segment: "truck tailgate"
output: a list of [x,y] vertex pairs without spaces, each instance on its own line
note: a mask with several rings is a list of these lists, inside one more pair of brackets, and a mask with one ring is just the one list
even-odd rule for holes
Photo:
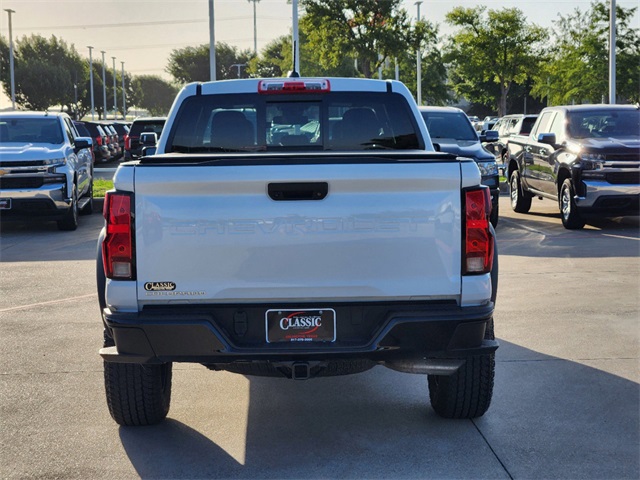
[[[266,165],[226,166],[197,165],[175,168],[165,165],[143,165],[135,167],[135,217],[137,290],[139,304],[261,302],[298,300],[302,302],[364,300],[457,299],[461,292],[461,233],[460,164],[456,162],[409,162],[384,164]],[[273,200],[268,193],[269,183],[286,184],[300,182],[326,182],[329,191],[322,200]]]

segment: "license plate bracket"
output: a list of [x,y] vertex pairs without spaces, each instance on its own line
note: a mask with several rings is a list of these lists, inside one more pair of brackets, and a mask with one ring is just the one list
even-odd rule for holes
[[335,342],[336,338],[336,311],[330,308],[308,309],[302,308],[300,309],[270,309],[266,311],[265,317],[266,339],[268,343],[301,343]]

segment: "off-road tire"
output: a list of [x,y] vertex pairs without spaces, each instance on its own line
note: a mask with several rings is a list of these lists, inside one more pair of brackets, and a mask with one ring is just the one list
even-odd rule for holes
[[[439,416],[451,419],[469,419],[482,416],[488,409],[491,402],[494,384],[495,364],[495,353],[473,356],[467,358],[465,363],[455,374],[446,376],[434,375],[428,375],[429,394],[432,407]],[[488,322],[485,334],[485,339],[494,339],[493,318]]]
[[[158,365],[145,365],[137,364],[104,362],[104,375],[106,398],[109,411],[112,417],[119,425],[128,426],[141,426],[157,424],[166,418],[169,411],[170,406],[172,371],[172,362]],[[104,347],[114,346],[113,340],[105,329]]]
[[514,170],[511,174],[509,179],[511,206],[514,211],[518,213],[525,213],[529,212],[531,206],[533,195],[529,192],[524,191],[522,185],[519,172],[518,170]]
[[571,230],[580,229],[584,228],[585,222],[578,213],[574,199],[575,191],[571,179],[566,178],[560,188],[558,199],[562,222],[564,227]]
[[63,218],[57,221],[57,226],[59,230],[64,231],[73,231],[77,229],[78,225],[78,217],[79,213],[78,209],[77,188],[75,184],[73,184],[72,199],[71,205],[68,211]]

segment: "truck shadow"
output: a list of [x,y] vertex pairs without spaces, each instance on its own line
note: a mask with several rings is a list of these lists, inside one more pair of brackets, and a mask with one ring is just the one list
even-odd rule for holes
[[510,255],[526,257],[600,258],[605,257],[626,257],[637,258],[640,253],[640,231],[637,218],[627,217],[612,219],[592,219],[583,230],[568,230],[563,227],[559,217],[557,223],[544,220],[555,216],[544,213],[514,217],[501,218],[496,230],[500,255]]
[[100,212],[96,210],[93,215],[80,215],[78,229],[74,231],[59,231],[55,222],[28,222],[6,221],[0,222],[0,262],[45,261],[92,260],[96,258],[97,239],[104,220]]
[[[158,426],[143,428],[120,428],[120,435],[125,451],[141,478],[493,478],[531,478],[637,478],[640,474],[638,447],[640,439],[640,398],[638,384],[622,377],[579,363],[546,355],[503,341],[497,356],[496,385],[492,407],[481,419],[456,421],[440,419],[428,406],[426,377],[398,373],[379,367],[359,375],[298,382],[280,379],[249,377],[249,400],[244,461],[238,461],[194,426],[170,419]],[[203,420],[221,430],[225,419],[213,420],[200,410]],[[634,360],[627,360],[626,371],[635,372]],[[215,389],[216,375],[212,373],[209,388]]]

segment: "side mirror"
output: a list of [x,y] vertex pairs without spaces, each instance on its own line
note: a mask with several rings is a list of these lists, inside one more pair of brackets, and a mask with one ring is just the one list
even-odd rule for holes
[[496,130],[486,130],[482,132],[481,133],[479,137],[481,142],[495,142],[499,140],[499,132]]
[[74,139],[74,150],[77,154],[80,150],[88,148],[92,148],[93,143],[91,138],[89,137],[78,137]]
[[156,154],[157,148],[156,146],[151,146],[147,147],[143,147],[142,150],[142,157],[151,156]]
[[540,143],[547,144],[553,146],[557,145],[556,144],[556,135],[553,133],[542,133],[537,135],[537,141]]
[[142,147],[151,147],[156,145],[157,143],[157,134],[154,132],[144,132],[142,133],[141,133],[139,142]]
[[441,151],[441,147],[439,143],[433,143],[434,150],[437,152],[440,152]]

